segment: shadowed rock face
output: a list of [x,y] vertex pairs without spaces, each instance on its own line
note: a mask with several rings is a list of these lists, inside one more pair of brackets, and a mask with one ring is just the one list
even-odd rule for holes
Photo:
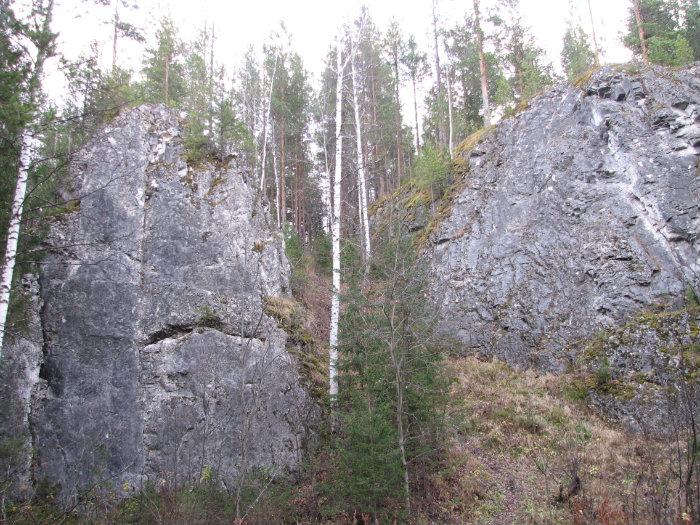
[[268,226],[266,210],[255,204],[254,193],[237,170],[219,163],[192,169],[183,160],[178,117],[162,106],[144,106],[121,116],[83,149],[72,168],[81,209],[65,216],[49,237],[50,252],[40,278],[43,360],[31,405],[24,401],[35,456],[30,479],[60,484],[64,498],[95,488],[127,492],[141,488],[145,480],[170,482],[201,478],[203,471],[218,474],[230,488],[254,468],[268,468],[280,474],[297,466],[315,409],[306,392],[300,385],[295,361],[285,350],[287,334],[263,312],[263,297],[287,294],[289,270],[280,236]]
[[435,272],[433,295],[440,310],[441,330],[460,339],[470,350],[486,355],[495,355],[517,365],[562,369],[574,356],[569,347],[652,303],[681,301],[687,285],[700,289],[700,168],[700,64],[683,71],[649,69],[639,73],[624,73],[607,67],[596,73],[584,88],[558,86],[534,100],[523,114],[503,122],[464,159],[470,165],[466,188],[457,198],[448,219],[432,235],[429,255]]

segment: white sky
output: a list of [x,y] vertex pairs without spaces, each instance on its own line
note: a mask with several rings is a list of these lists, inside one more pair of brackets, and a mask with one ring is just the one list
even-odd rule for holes
[[[322,68],[323,60],[340,24],[358,13],[362,4],[367,5],[376,24],[383,30],[393,17],[398,21],[406,34],[412,33],[432,61],[431,16],[431,0],[150,0],[132,0],[140,8],[124,17],[142,28],[144,34],[152,41],[159,18],[170,13],[184,40],[193,38],[204,25],[213,21],[216,27],[216,59],[231,71],[251,43],[259,48],[267,37],[283,20],[314,81]],[[59,49],[70,58],[75,58],[82,52],[88,52],[90,42],[97,40],[101,45],[105,67],[111,62],[111,28],[102,22],[111,16],[110,8],[95,6],[92,0],[57,0],[53,27],[59,34]],[[569,0],[520,0],[524,20],[530,26],[538,44],[543,47],[558,72],[562,39],[569,10]],[[591,0],[598,38],[605,62],[623,62],[630,59],[630,53],[620,45],[619,34],[625,25],[628,0]],[[472,0],[438,0],[438,13],[443,27],[450,27],[462,19],[467,12],[471,13]],[[142,48],[136,44],[122,43],[118,50],[120,66],[136,70],[140,67]],[[586,30],[590,28],[586,0],[571,0]],[[61,82],[54,72],[47,79],[52,98],[60,98]],[[413,107],[407,90],[402,96],[404,107]],[[486,11],[494,0],[481,0],[482,11]],[[406,123],[413,122],[412,115],[406,110]]]

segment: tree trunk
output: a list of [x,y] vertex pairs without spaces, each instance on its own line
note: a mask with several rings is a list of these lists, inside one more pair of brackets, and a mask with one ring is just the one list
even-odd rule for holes
[[278,168],[278,161],[276,151],[276,143],[275,138],[274,127],[271,122],[272,145],[273,169],[275,180],[276,219],[278,228],[281,228],[281,224],[280,199],[280,182]]
[[648,49],[647,49],[645,33],[643,25],[644,24],[641,11],[640,5],[638,0],[632,0],[632,5],[637,25],[643,61],[648,64],[649,62]]
[[414,75],[412,78],[412,83],[414,103],[415,128],[416,136],[416,154],[420,153],[420,138],[419,134],[418,113],[417,106],[416,83],[416,79]]
[[438,38],[437,20],[436,9],[437,0],[432,0],[432,17],[434,42],[435,64],[435,69],[437,88],[437,92],[438,124],[437,128],[438,136],[438,144],[445,144],[445,134],[443,117],[442,112],[443,88],[442,85],[442,76],[440,64]]
[[370,66],[370,78],[372,97],[372,129],[375,136],[375,140],[373,146],[373,164],[376,174],[379,198],[386,193],[386,184],[385,169],[376,170],[383,155],[380,155],[378,146],[379,140],[377,136],[377,126],[378,128],[377,111],[376,86],[374,74],[374,68]]
[[271,104],[278,57],[276,53],[269,89],[269,94],[267,102],[267,106],[264,117],[262,134],[263,136],[263,146],[260,179],[259,191],[261,195],[264,193],[266,153],[267,145],[267,133],[268,123],[271,118]]
[[355,63],[355,56],[356,50],[353,44],[351,62],[351,66],[353,90],[353,101],[356,132],[356,153],[357,165],[358,187],[358,201],[359,217],[363,234],[363,259],[366,264],[369,262],[371,254],[371,243],[368,217],[367,204],[366,177],[365,173],[364,158],[362,150],[362,134],[359,103],[357,85],[357,77]]
[[452,100],[451,81],[451,71],[449,66],[446,77],[447,83],[448,107],[449,138],[449,150],[450,156],[452,159],[454,150],[453,127]]
[[[408,466],[406,452],[406,437],[403,418],[404,393],[403,372],[403,356],[397,355],[397,351],[395,337],[396,332],[400,323],[396,321],[396,306],[392,305],[389,318],[391,331],[391,335],[389,339],[389,350],[395,375],[396,407],[396,417],[398,440],[404,480],[404,492],[406,511],[410,512],[411,503],[410,498],[410,488]],[[395,255],[394,272],[396,273],[399,269],[396,259],[398,255],[398,251]]]
[[112,72],[114,73],[116,69],[117,53],[118,27],[119,22],[118,5],[118,0],[114,0],[115,10],[114,9],[113,30],[113,35],[112,58]]
[[164,71],[164,94],[165,104],[168,105],[169,103],[169,73],[171,57],[170,54],[166,54],[165,58]]
[[286,199],[286,144],[285,140],[286,128],[284,118],[282,121],[282,128],[280,132],[280,164],[279,168],[280,174],[280,179],[279,183],[280,189],[280,208],[281,224],[284,226],[287,220]]
[[212,22],[212,30],[210,46],[209,83],[209,92],[208,125],[209,135],[211,138],[213,131],[213,110],[214,88],[214,25]]
[[395,75],[395,85],[396,119],[396,137],[397,159],[397,167],[396,188],[400,183],[403,176],[403,162],[402,139],[402,131],[401,110],[399,94],[399,82],[398,59],[398,50],[394,49],[393,57],[394,61],[393,63]]
[[15,263],[23,209],[27,186],[29,165],[33,154],[33,139],[28,128],[24,130],[21,139],[20,167],[16,185],[9,226],[2,274],[0,284],[0,363],[2,358],[2,348],[6,327],[6,323]]
[[329,391],[332,402],[337,398],[338,392],[337,364],[338,360],[338,328],[340,305],[340,233],[342,162],[342,89],[343,73],[341,52],[342,53],[341,39],[339,34],[336,38],[336,50],[337,58],[336,62],[337,74],[336,84],[335,149],[335,174],[333,184],[333,209],[331,230],[332,238],[332,281],[331,314],[329,362]]
[[483,114],[484,126],[489,126],[491,123],[491,114],[489,96],[489,89],[487,68],[483,48],[483,34],[480,23],[479,6],[479,0],[473,0],[474,9],[478,52],[480,69],[482,98],[483,106]]
[[594,46],[595,60],[595,65],[598,66],[600,65],[600,54],[595,29],[594,17],[592,12],[591,1],[587,0],[588,7],[591,26],[592,36]]
[[[34,152],[34,140],[31,130],[31,119],[25,126],[21,136],[21,144],[18,174],[8,230],[5,254],[0,282],[0,364],[2,359],[2,353],[13,277],[16,260],[17,250],[25,198],[28,184],[29,168]],[[29,108],[33,112],[40,81],[43,73],[43,65],[49,54],[50,48],[48,43],[37,47],[34,69],[28,83],[29,89],[26,100]],[[42,31],[45,35],[49,32],[54,2],[49,0],[42,26]],[[68,147],[70,153],[70,141]]]

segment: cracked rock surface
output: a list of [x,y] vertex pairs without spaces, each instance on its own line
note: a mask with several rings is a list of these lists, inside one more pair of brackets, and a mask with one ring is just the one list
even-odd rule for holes
[[83,149],[71,167],[80,210],[65,215],[49,235],[49,253],[40,276],[41,322],[40,368],[31,403],[24,403],[33,454],[28,483],[48,482],[59,485],[64,499],[86,491],[102,490],[126,493],[142,488],[145,482],[166,483],[197,479],[209,471],[230,488],[255,468],[267,468],[280,475],[298,466],[316,407],[300,384],[296,361],[285,351],[287,335],[263,310],[263,297],[288,294],[288,266],[281,237],[267,223],[268,212],[255,202],[254,193],[234,163],[214,161],[192,168],[184,161],[178,116],[163,106],[143,106],[120,116]]
[[561,85],[534,99],[526,111],[498,125],[482,143],[464,155],[469,167],[466,188],[456,199],[448,219],[432,234],[428,253],[434,274],[432,294],[439,310],[440,328],[447,334],[457,337],[469,350],[484,355],[494,355],[516,365],[561,370],[575,358],[570,346],[590,337],[598,330],[616,325],[632,313],[656,303],[680,302],[687,287],[700,288],[700,63],[681,71],[650,68],[634,73],[603,67],[582,88]]

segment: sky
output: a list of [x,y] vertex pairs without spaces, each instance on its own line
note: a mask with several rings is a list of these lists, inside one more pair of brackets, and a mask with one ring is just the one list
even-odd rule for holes
[[[299,52],[312,76],[312,83],[318,78],[327,52],[341,24],[357,15],[362,5],[366,5],[379,28],[385,28],[394,17],[406,34],[414,34],[419,44],[432,61],[431,13],[433,0],[129,0],[139,6],[124,17],[141,28],[151,42],[158,22],[162,15],[171,15],[184,40],[193,39],[204,25],[214,23],[216,35],[215,58],[231,72],[251,44],[259,48],[269,34],[283,21],[292,37],[293,46]],[[102,61],[106,68],[111,62],[111,31],[107,21],[111,16],[111,8],[96,6],[93,0],[56,0],[53,29],[59,33],[59,49],[69,58],[74,59],[82,52],[88,53],[91,42],[97,41],[102,49]],[[559,58],[570,2],[585,29],[590,32],[590,22],[586,0],[521,0],[521,9],[524,21],[530,26],[537,42],[545,51],[556,71],[560,71]],[[619,35],[625,26],[629,0],[591,0],[597,35],[605,63],[627,62],[632,56],[621,44]],[[437,9],[441,25],[448,28],[464,18],[465,13],[471,13],[472,0],[438,0]],[[118,49],[119,66],[138,70],[142,59],[143,47],[124,41]],[[60,100],[64,87],[54,65],[48,68],[47,82],[50,97]],[[411,95],[407,89],[402,95],[403,104],[412,107]],[[495,0],[481,0],[481,11],[486,12]],[[413,120],[409,112],[405,112],[407,124]]]

